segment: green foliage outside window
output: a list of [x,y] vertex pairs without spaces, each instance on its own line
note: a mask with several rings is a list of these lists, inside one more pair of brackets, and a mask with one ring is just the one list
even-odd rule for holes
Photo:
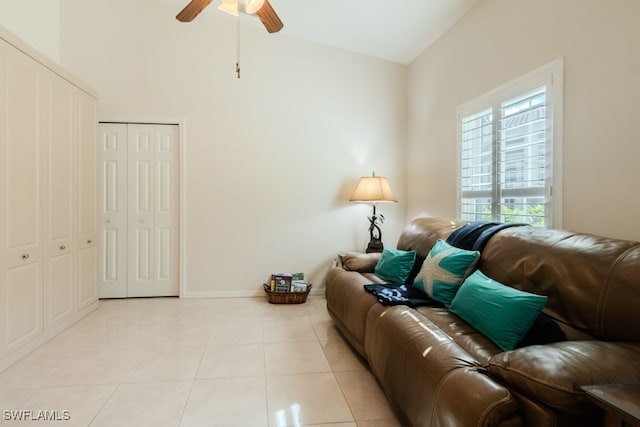
[[[540,204],[536,205],[526,205],[526,214],[522,208],[512,208],[508,206],[502,206],[502,217],[501,221],[507,223],[525,223],[537,226],[545,226],[544,217],[544,205]],[[492,221],[492,215],[490,210],[487,207],[483,213],[483,221]]]

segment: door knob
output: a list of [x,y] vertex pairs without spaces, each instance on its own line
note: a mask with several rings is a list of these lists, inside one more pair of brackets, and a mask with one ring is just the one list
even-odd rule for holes
[[63,250],[67,249],[66,248],[66,247],[67,246],[63,245],[58,249]]
[[23,254],[22,257],[23,260],[29,259],[29,254]]

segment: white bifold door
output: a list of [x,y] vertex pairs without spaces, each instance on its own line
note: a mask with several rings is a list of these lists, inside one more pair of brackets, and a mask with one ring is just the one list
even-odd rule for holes
[[178,125],[100,123],[98,143],[99,173],[98,182],[100,225],[99,258],[99,298],[114,298],[160,296],[177,296],[179,292],[179,223],[178,170],[179,136]]

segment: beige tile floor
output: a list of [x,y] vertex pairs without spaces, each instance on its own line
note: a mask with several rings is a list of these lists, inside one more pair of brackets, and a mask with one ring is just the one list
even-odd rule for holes
[[[112,300],[101,301],[97,310],[16,364],[0,374],[0,425],[39,426],[50,424],[65,426],[216,426],[232,427],[267,426],[395,427],[400,426],[377,383],[363,361],[357,357],[336,330],[326,311],[325,299],[312,295],[304,305],[270,305],[264,298],[212,299],[182,300],[175,298]],[[42,411],[70,419],[65,421],[8,421],[6,411],[32,411],[28,418],[37,418]]]

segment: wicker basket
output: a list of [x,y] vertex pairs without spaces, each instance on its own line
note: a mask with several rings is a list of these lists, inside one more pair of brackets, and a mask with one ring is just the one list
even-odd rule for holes
[[306,292],[277,292],[271,291],[270,287],[266,284],[263,284],[264,291],[267,295],[269,303],[276,304],[298,304],[305,303],[308,295],[312,287],[309,283]]

